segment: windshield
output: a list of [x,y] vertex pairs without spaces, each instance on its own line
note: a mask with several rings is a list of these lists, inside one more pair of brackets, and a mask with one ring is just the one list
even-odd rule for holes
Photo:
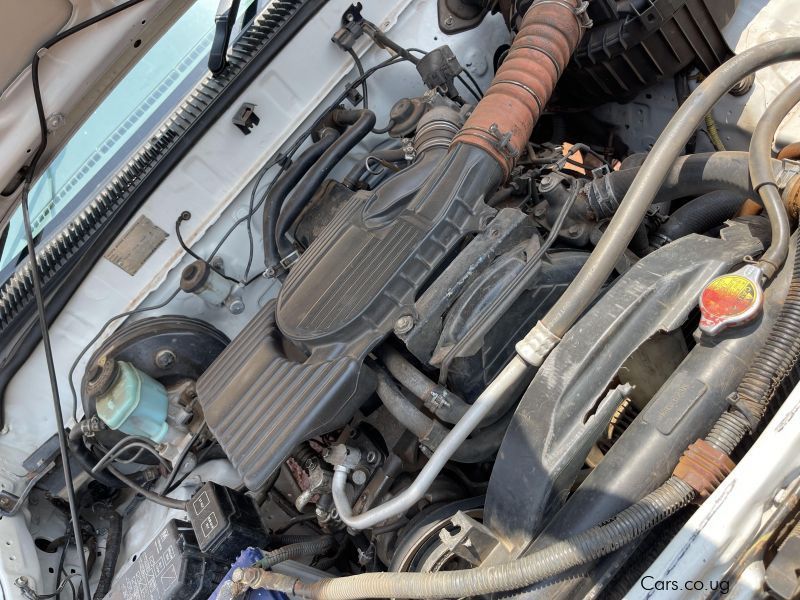
[[[174,109],[207,72],[207,60],[214,33],[214,18],[218,4],[217,0],[197,0],[125,76],[71,138],[32,187],[29,198],[32,229],[38,243],[47,239],[90,200],[94,197],[126,160]],[[25,243],[21,209],[18,208],[9,223],[0,255],[0,282],[5,281],[25,254]],[[265,1],[251,0],[240,5],[236,30],[240,30],[243,22],[249,21]]]

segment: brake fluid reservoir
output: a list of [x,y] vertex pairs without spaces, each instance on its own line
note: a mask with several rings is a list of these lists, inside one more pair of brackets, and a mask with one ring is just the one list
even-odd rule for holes
[[98,361],[97,370],[87,386],[87,393],[94,397],[98,417],[110,428],[131,435],[146,437],[157,443],[162,442],[168,433],[169,428],[167,423],[168,399],[164,386],[129,363],[103,357]]

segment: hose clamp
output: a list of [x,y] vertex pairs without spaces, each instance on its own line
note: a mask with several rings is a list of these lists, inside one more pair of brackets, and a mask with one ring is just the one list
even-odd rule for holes
[[734,391],[725,398],[728,403],[735,410],[735,414],[746,422],[748,428],[751,434],[756,432],[761,421],[764,415],[764,405],[750,398],[741,396],[738,392]]
[[593,22],[588,14],[589,1],[580,2],[577,6],[565,0],[539,0],[530,7],[532,8],[547,4],[560,5],[571,11],[575,17],[580,29],[584,30],[593,27]]
[[541,365],[554,347],[561,341],[542,321],[538,321],[532,330],[519,342],[515,346],[516,351],[523,360],[532,366],[537,367]]

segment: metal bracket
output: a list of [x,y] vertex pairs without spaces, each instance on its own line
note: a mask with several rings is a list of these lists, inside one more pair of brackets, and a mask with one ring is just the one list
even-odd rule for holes
[[280,265],[284,270],[288,271],[292,265],[298,261],[300,257],[299,251],[295,250],[280,261]]
[[28,481],[21,494],[18,496],[6,490],[0,491],[0,516],[9,517],[13,516],[18,513],[26,501],[29,495],[38,482],[55,466],[55,459],[43,465],[40,470],[32,472],[27,474]]
[[442,529],[439,533],[440,541],[452,552],[476,567],[482,564],[499,542],[489,528],[460,511],[450,520],[455,529],[452,533],[446,529]]
[[342,16],[340,29],[335,32],[330,40],[345,51],[352,50],[354,43],[363,35],[365,22],[361,14],[362,4],[360,3],[351,4]]
[[520,151],[514,147],[510,142],[512,138],[512,134],[510,131],[504,133],[500,131],[499,127],[495,122],[488,128],[488,133],[497,140],[492,145],[505,156],[512,159],[516,159],[520,155]]

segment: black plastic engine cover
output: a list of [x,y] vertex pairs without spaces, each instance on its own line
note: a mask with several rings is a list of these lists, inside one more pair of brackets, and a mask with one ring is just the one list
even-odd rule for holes
[[447,155],[415,195],[374,193],[365,200],[359,194],[342,210],[292,269],[280,293],[277,308],[277,322],[282,334],[314,357],[346,355],[360,359],[393,328],[394,321],[404,314],[413,315],[413,303],[424,285],[465,236],[482,228],[495,212],[483,203],[484,192],[497,185],[499,168],[482,150],[463,145]]
[[[401,173],[366,198],[358,193],[337,215],[292,268],[276,302],[268,303],[199,380],[195,388],[209,428],[250,489],[260,488],[300,442],[345,425],[375,387],[373,374],[362,364],[368,352],[390,332],[399,316],[413,313],[413,303],[425,285],[468,233],[480,230],[495,212],[483,203],[484,195],[499,183],[500,167],[481,150],[461,145],[420,178],[419,169]],[[308,357],[290,358],[284,349],[290,345],[303,351]]]
[[196,383],[196,391],[208,426],[249,489],[256,489],[262,486],[273,472],[301,441],[333,429],[347,422],[355,409],[353,405],[365,399],[374,388],[374,379],[368,370],[363,370],[360,362],[346,356],[314,363],[293,361],[286,356],[274,320],[275,302],[270,302],[261,310]]

